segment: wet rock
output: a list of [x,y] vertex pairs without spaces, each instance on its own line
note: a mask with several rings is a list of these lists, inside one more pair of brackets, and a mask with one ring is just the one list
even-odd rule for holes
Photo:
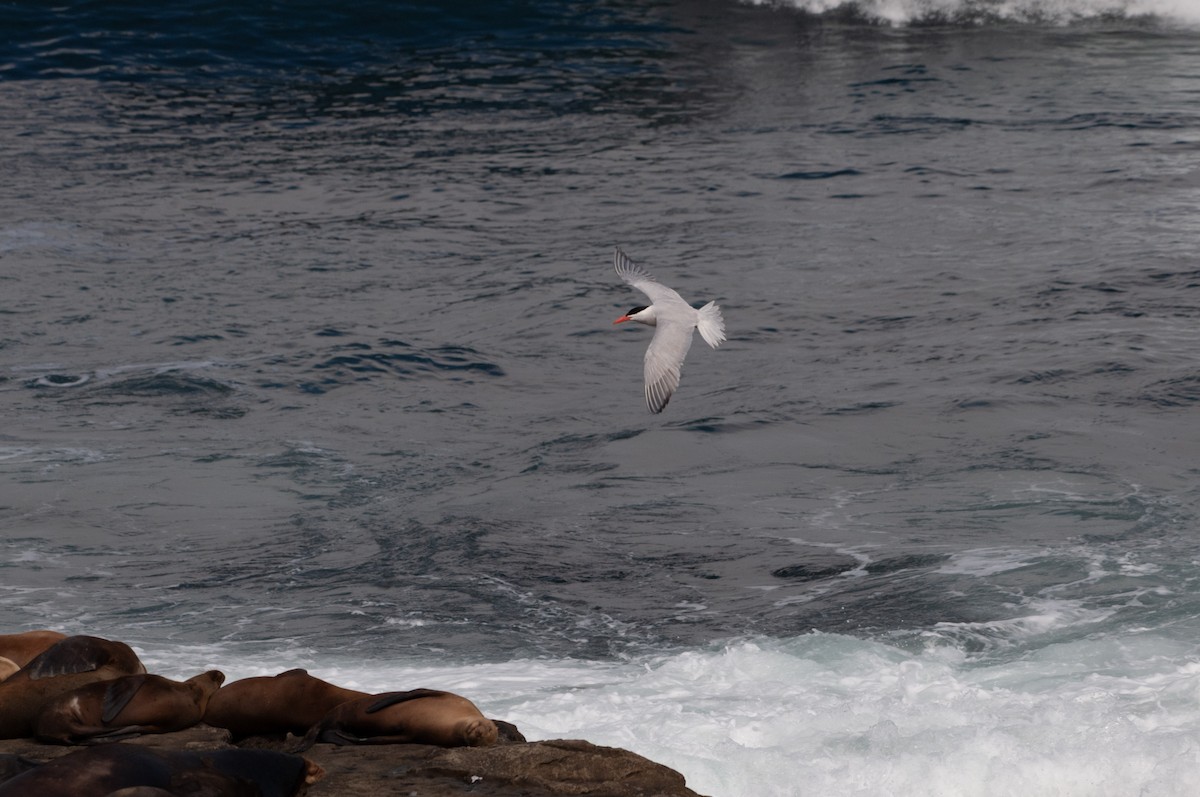
[[[483,797],[557,797],[563,795],[587,795],[593,797],[700,797],[687,787],[682,774],[627,750],[598,746],[582,740],[555,740],[536,742],[511,741],[484,748],[444,748],[426,745],[384,745],[340,746],[318,743],[303,755],[324,770],[324,777],[303,792],[310,797],[460,797],[465,794]],[[167,750],[198,751],[233,749],[226,731],[202,725],[182,732],[147,736],[123,742]],[[78,749],[41,744],[30,739],[0,741],[0,755],[17,756],[41,763]],[[237,746],[245,748],[285,750],[298,743],[294,736],[286,740],[248,739]]]

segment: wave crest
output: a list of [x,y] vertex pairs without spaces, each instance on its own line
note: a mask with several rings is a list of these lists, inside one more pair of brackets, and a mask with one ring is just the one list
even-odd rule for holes
[[1200,5],[1190,0],[750,0],[753,4],[792,8],[817,16],[856,19],[899,26],[914,24],[976,24],[1002,22],[1068,24],[1082,21],[1131,20],[1155,20],[1176,22],[1193,25],[1200,24]]

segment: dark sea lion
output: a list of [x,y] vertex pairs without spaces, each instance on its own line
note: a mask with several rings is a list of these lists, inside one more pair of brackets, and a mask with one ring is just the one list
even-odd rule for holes
[[253,783],[259,790],[255,793],[263,797],[291,797],[303,791],[305,787],[324,778],[325,770],[313,761],[296,755],[268,750],[240,749],[227,749],[199,753],[206,766],[241,783]]
[[224,681],[223,672],[212,670],[181,682],[150,674],[129,675],[106,681],[89,684],[51,698],[43,704],[34,722],[34,734],[40,741],[70,744],[123,738],[149,733],[166,733],[185,729],[200,722],[210,699]]
[[131,794],[156,795],[158,790],[174,795],[203,795],[207,797],[292,797],[325,774],[320,767],[301,757],[267,750],[228,750],[197,752],[158,750],[138,745],[115,743],[82,749],[50,761],[0,784],[0,797],[104,797],[123,790],[133,790]]
[[228,729],[235,739],[258,735],[302,735],[336,706],[349,700],[368,697],[368,693],[343,688],[314,677],[302,669],[293,669],[277,675],[241,679],[219,689],[209,702],[203,721],[208,725]]
[[38,762],[28,759],[21,755],[9,753],[0,753],[0,784],[23,772],[38,766]]
[[81,635],[63,638],[33,658],[16,673],[4,682],[3,687],[15,681],[43,679],[61,675],[98,671],[106,668],[121,675],[145,672],[145,667],[132,649],[126,643],[90,636]]
[[292,751],[301,753],[320,740],[337,744],[428,744],[448,747],[465,746],[489,746],[498,740],[498,731],[494,722],[486,718],[470,700],[457,694],[436,690],[419,689],[411,691],[384,693],[350,701],[337,706],[309,730],[301,744]]
[[101,797],[119,789],[134,786],[150,786],[168,789],[170,785],[171,767],[159,753],[149,748],[130,745],[113,744],[74,752],[50,761],[0,784],[0,797]]
[[77,636],[65,638],[37,656],[13,675],[0,683],[0,739],[32,736],[33,723],[43,703],[60,694],[85,685],[126,675],[144,673],[145,669],[133,650],[123,643],[89,636]]
[[0,635],[0,657],[10,659],[20,667],[24,666],[35,657],[67,636],[59,632],[47,630],[36,630],[19,633]]

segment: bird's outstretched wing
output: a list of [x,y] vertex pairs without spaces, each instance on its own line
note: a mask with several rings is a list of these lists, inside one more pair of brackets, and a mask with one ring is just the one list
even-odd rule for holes
[[653,304],[660,304],[667,306],[677,303],[685,306],[691,309],[676,291],[660,283],[644,269],[628,258],[620,248],[615,248],[614,265],[617,274],[627,283],[647,295]]
[[691,345],[693,326],[681,323],[659,321],[654,336],[645,354],[644,369],[645,394],[648,408],[653,413],[661,413],[679,385],[682,365]]

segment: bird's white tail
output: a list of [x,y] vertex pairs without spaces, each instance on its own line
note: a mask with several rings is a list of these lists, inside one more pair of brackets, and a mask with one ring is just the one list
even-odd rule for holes
[[701,336],[712,348],[716,348],[726,340],[724,321],[719,307],[713,300],[698,310],[697,328]]

